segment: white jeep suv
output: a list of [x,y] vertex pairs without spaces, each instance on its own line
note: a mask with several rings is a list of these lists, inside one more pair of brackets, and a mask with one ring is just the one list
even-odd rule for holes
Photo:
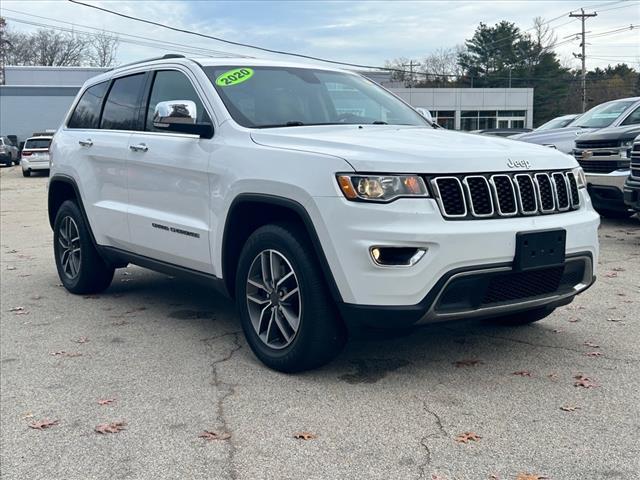
[[54,236],[55,259],[61,281],[70,292],[84,294],[107,289],[116,269],[131,263],[164,272],[203,279],[235,299],[247,341],[258,358],[273,369],[290,372],[317,367],[334,357],[346,341],[346,322],[392,327],[470,317],[497,317],[512,325],[540,320],[592,285],[597,262],[599,217],[592,208],[582,172],[574,158],[543,146],[440,130],[388,91],[355,73],[324,67],[243,58],[190,59],[170,54],[162,58],[124,66],[91,79],[83,87],[52,143],[48,209]]

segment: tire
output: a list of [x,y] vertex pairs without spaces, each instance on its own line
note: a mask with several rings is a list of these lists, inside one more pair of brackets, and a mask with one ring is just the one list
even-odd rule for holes
[[548,308],[544,307],[517,313],[493,318],[489,319],[489,322],[497,325],[510,326],[527,325],[541,320],[552,314],[555,308]]
[[[274,224],[260,227],[249,237],[242,250],[238,264],[235,289],[237,306],[240,313],[242,327],[248,343],[255,355],[268,367],[281,372],[290,373],[299,372],[319,367],[329,362],[340,352],[346,341],[346,330],[329,292],[316,257],[304,230],[293,224]],[[271,288],[273,276],[277,277],[277,283],[281,283],[277,290]],[[276,270],[276,274],[272,276],[270,272]],[[265,260],[265,270],[261,267]]]
[[625,210],[616,210],[598,209],[597,212],[602,216],[606,218],[619,219],[623,219],[630,218],[636,212]]
[[14,165],[16,166],[20,165],[20,158],[16,158],[16,160],[14,160]]
[[31,175],[31,171],[27,170],[22,170],[22,173],[23,177],[30,177]]
[[[111,283],[114,273],[114,268],[106,263],[99,255],[94,245],[87,225],[79,208],[74,201],[67,200],[62,204],[57,213],[54,225],[54,256],[59,277],[66,290],[76,294],[87,294],[98,293],[106,289]],[[70,247],[74,249],[73,256],[69,252]]]

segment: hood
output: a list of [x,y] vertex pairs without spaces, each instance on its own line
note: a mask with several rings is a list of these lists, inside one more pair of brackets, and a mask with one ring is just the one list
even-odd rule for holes
[[570,139],[574,141],[576,137],[597,130],[590,128],[568,127],[545,130],[538,132],[535,131],[516,135],[509,138],[539,144],[554,144],[555,142]]
[[616,140],[625,141],[634,140],[640,133],[640,125],[634,125],[604,128],[593,132],[587,133],[579,137],[581,141],[610,140]]
[[333,125],[323,126],[294,127],[253,130],[250,134],[254,142],[265,146],[313,152],[339,157],[349,162],[356,171],[364,172],[411,173],[454,173],[510,171],[509,162],[528,162],[530,170],[540,170],[576,167],[577,163],[574,158],[547,147],[541,147],[511,140],[423,127],[372,125]]

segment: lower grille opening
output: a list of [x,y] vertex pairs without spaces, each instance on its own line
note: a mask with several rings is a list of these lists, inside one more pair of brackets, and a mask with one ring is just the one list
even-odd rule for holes
[[439,313],[447,313],[473,310],[541,298],[571,292],[576,285],[581,283],[585,275],[586,263],[584,259],[569,260],[563,265],[547,267],[525,271],[480,272],[459,277],[451,281],[445,288],[434,309]]

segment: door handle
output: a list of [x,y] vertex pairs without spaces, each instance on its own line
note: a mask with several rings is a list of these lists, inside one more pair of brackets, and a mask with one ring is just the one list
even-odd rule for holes
[[137,152],[139,151],[144,152],[148,151],[148,146],[145,145],[147,144],[141,143],[137,145],[130,145],[129,148],[133,151]]
[[78,144],[84,147],[90,147],[94,144],[93,143],[91,139],[87,139],[85,140],[81,140],[77,143],[80,143]]

